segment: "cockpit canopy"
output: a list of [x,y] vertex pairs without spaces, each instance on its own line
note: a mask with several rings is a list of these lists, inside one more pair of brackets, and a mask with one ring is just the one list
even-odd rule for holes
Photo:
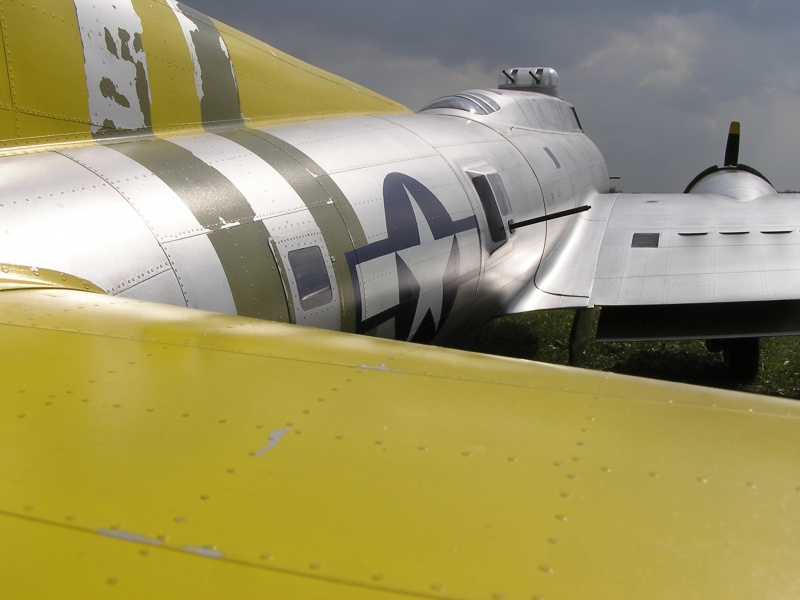
[[574,108],[569,103],[545,94],[511,90],[485,89],[483,90],[470,90],[435,100],[422,108],[417,112],[448,115],[477,120],[489,126],[505,127],[574,133],[583,131]]
[[452,109],[465,111],[473,114],[484,115],[490,114],[499,111],[501,108],[499,104],[484,94],[473,92],[466,92],[464,93],[445,97],[435,100],[418,111],[423,112],[435,109]]

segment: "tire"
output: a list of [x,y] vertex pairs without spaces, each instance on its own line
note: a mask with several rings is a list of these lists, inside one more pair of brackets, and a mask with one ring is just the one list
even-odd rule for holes
[[749,383],[754,381],[758,375],[760,359],[760,338],[737,338],[724,341],[723,355],[728,372],[731,377],[737,381]]

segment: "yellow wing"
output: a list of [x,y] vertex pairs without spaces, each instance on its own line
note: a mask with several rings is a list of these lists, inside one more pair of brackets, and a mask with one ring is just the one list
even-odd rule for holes
[[158,305],[86,292],[82,282],[42,270],[37,275],[18,270],[5,276],[0,295],[0,482],[0,587],[7,597],[127,597],[346,598],[406,596],[440,598],[710,598],[794,597],[800,589],[797,561],[800,520],[800,407],[780,400],[420,346]]

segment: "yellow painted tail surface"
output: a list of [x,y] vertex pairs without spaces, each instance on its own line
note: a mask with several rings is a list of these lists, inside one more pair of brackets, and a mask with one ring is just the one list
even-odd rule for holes
[[43,144],[74,144],[106,137],[194,132],[217,126],[256,125],[333,116],[406,111],[404,107],[351,82],[311,66],[171,0],[73,0],[0,0],[4,68],[0,68],[0,151],[27,149]]

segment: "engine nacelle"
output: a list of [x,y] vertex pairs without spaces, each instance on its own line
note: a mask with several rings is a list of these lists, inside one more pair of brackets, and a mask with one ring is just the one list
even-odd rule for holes
[[697,175],[687,187],[683,193],[701,194],[705,193],[721,195],[740,202],[746,202],[765,195],[777,193],[767,178],[755,169],[746,165],[739,164],[723,167],[713,166]]

